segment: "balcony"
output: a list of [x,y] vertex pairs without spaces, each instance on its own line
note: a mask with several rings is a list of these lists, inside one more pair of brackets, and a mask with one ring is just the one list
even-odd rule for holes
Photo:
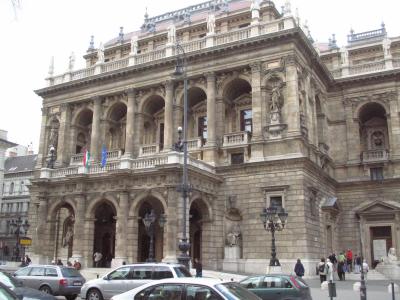
[[141,145],[140,147],[139,152],[139,157],[153,155],[159,153],[160,151],[161,144],[157,143],[153,144],[145,145]]
[[203,145],[203,141],[201,137],[196,137],[198,138],[188,139],[187,142],[187,147],[188,151],[197,151],[201,150],[201,149]]
[[384,149],[380,150],[370,150],[362,152],[362,162],[365,163],[371,163],[384,162],[388,161],[389,157],[389,153],[388,150]]
[[[65,168],[54,169],[42,168],[40,174],[40,178],[45,179],[60,179],[73,176],[88,174],[102,174],[122,170],[143,170],[155,168],[158,166],[164,165],[183,164],[183,153],[173,152],[163,154],[149,155],[149,157],[140,157],[136,159],[126,158],[121,158],[117,160],[108,162],[103,168],[100,164],[93,164],[86,167],[81,165],[79,166],[72,166]],[[189,156],[188,159],[188,164],[204,171],[215,174],[215,170],[214,167],[200,160],[195,159]]]
[[[117,150],[107,151],[107,161],[112,161],[121,158],[122,154],[122,150],[118,149]],[[78,166],[82,164],[83,160],[83,153],[79,153],[79,154],[72,155],[70,161],[70,166]]]
[[234,147],[239,146],[246,145],[250,142],[251,138],[251,133],[246,131],[243,131],[241,132],[225,134],[224,133],[223,143],[223,147]]

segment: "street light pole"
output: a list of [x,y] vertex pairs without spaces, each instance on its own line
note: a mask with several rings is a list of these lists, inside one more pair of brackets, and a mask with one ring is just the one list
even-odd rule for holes
[[[188,251],[190,247],[187,236],[187,226],[186,222],[187,216],[187,202],[189,190],[187,164],[187,123],[188,103],[187,94],[186,57],[185,52],[182,46],[178,43],[176,44],[177,56],[177,62],[175,71],[173,75],[179,76],[183,76],[184,86],[184,105],[183,111],[184,115],[183,126],[183,141],[180,141],[175,149],[183,152],[184,161],[183,162],[183,169],[182,184],[180,188],[182,195],[183,207],[182,234],[182,238],[178,245],[179,250],[181,251],[178,257],[178,262],[183,265],[185,265],[189,270],[189,264],[190,258],[188,254]],[[182,130],[181,128],[178,128],[178,132],[181,134]]]
[[[146,231],[150,239],[149,248],[149,253],[148,257],[146,261],[149,262],[155,262],[154,247],[154,237],[155,233],[154,230],[155,222],[157,219],[157,217],[153,209],[149,212],[151,213],[146,213],[144,218],[142,219],[144,226],[145,224]],[[164,225],[166,221],[165,215],[159,215],[158,217],[158,221],[161,228],[163,228]]]
[[361,265],[361,272],[360,291],[360,300],[367,300],[367,294],[366,290],[365,277],[363,265],[364,261],[363,251],[362,232],[361,219],[359,215],[357,215],[359,223],[360,239],[360,247]]
[[21,228],[23,228],[25,234],[26,234],[30,226],[30,225],[26,219],[25,222],[22,219],[20,215],[18,218],[19,219],[13,220],[11,221],[10,226],[16,229],[14,232],[14,233],[16,236],[16,258],[15,256],[16,261],[20,260],[20,240]]

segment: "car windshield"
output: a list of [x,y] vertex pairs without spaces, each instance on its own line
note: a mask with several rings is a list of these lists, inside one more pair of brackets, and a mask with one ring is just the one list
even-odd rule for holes
[[8,287],[12,289],[16,287],[19,287],[23,285],[15,279],[9,275],[5,274],[7,273],[0,272],[0,282],[7,286]]
[[226,283],[218,284],[214,287],[220,292],[229,300],[259,300],[260,298],[254,294],[250,292],[236,283],[230,282]]
[[66,277],[81,277],[81,274],[76,269],[72,268],[62,268],[61,271],[63,276]]
[[184,267],[174,267],[174,269],[177,275],[177,277],[192,277],[189,271]]

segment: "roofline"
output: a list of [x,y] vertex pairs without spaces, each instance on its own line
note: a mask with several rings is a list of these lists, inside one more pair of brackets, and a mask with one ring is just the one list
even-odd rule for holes
[[16,143],[14,143],[4,139],[0,138],[0,144],[5,144],[9,148],[19,145]]

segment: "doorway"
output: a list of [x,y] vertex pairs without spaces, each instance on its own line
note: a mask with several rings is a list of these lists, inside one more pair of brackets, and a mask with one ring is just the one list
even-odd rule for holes
[[370,227],[371,247],[371,257],[372,267],[374,268],[379,261],[382,257],[386,257],[388,251],[392,246],[392,233],[391,226],[377,226],[375,227]]

